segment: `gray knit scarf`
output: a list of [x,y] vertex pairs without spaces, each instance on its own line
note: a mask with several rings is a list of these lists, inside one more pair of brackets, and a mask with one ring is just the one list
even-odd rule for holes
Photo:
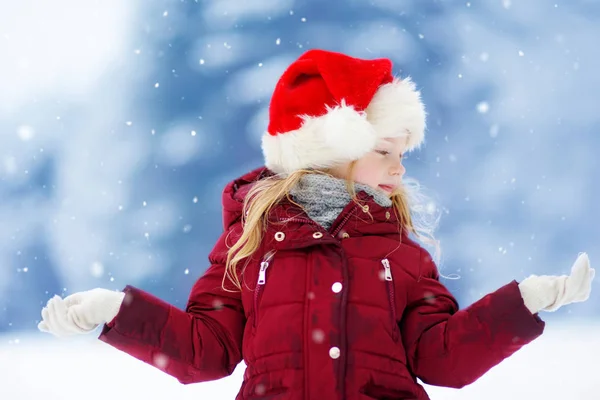
[[[296,202],[302,205],[310,218],[328,230],[334,221],[349,202],[353,200],[347,190],[345,180],[321,174],[307,174],[302,177],[297,186],[291,189],[290,194]],[[376,203],[384,207],[388,207],[392,205],[390,198],[384,193],[363,184],[355,183],[355,191],[359,192],[364,190],[367,194],[372,195]]]

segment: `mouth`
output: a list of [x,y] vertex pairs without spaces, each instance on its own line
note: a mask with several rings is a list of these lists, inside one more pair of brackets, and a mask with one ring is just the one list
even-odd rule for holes
[[396,186],[392,185],[379,185],[378,184],[379,188],[388,193],[392,193],[395,189],[396,191]]

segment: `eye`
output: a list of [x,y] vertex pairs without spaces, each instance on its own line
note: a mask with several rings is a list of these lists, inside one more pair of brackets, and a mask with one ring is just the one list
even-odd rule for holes
[[383,150],[376,150],[376,152],[382,155],[386,156],[390,154],[389,151]]

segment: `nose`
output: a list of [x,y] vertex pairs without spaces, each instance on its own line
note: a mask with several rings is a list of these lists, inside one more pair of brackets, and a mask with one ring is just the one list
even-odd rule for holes
[[402,177],[406,171],[405,168],[400,160],[394,162],[394,164],[390,167],[389,174],[392,176],[398,176]]

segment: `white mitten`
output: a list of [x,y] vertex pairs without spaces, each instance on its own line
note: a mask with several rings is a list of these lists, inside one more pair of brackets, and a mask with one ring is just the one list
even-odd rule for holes
[[101,288],[97,288],[89,291],[75,293],[63,299],[59,296],[55,296],[48,301],[47,306],[42,309],[42,320],[38,325],[38,329],[44,332],[51,333],[59,337],[66,336],[78,333],[87,333],[93,331],[98,325],[112,321],[116,316],[122,304],[125,294],[122,292],[117,292]]
[[581,253],[578,257],[573,265],[569,276],[564,275],[560,276],[539,276],[533,275],[525,279],[519,284],[519,288],[526,307],[534,314],[540,311],[557,311],[561,306],[577,302],[583,302],[589,298],[591,290],[591,284],[595,274],[595,270],[590,267],[589,259],[586,253]]

